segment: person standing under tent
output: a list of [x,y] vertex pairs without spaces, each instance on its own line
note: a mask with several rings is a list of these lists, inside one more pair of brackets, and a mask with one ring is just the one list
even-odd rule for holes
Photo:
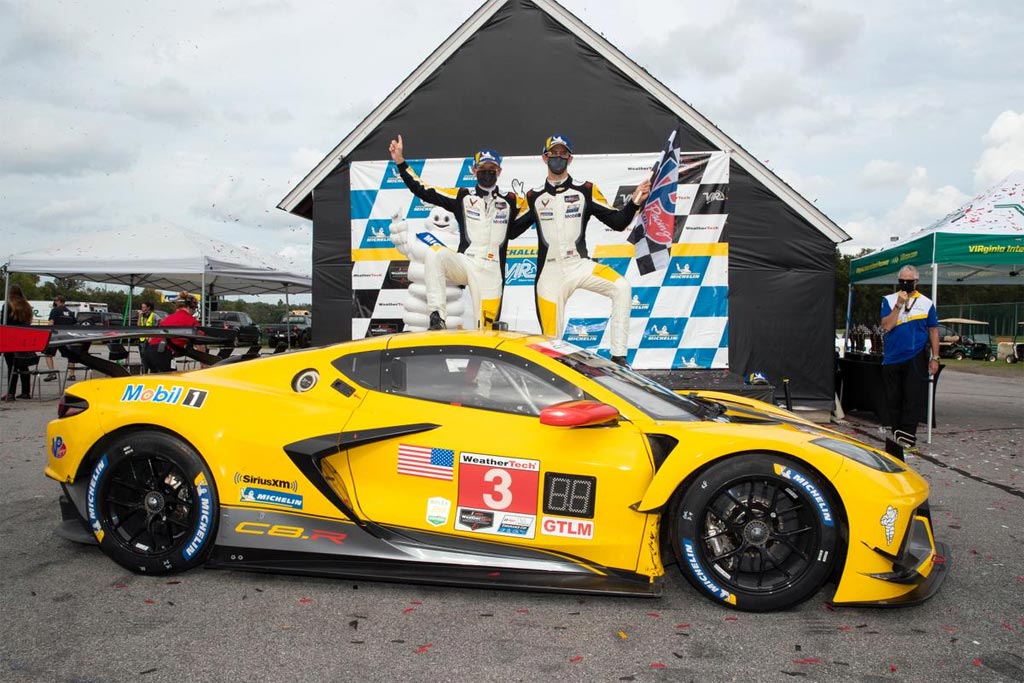
[[900,269],[898,276],[899,290],[883,297],[881,307],[881,325],[885,333],[882,367],[882,377],[886,403],[883,425],[893,430],[893,438],[905,448],[915,448],[917,426],[926,409],[929,376],[938,373],[940,351],[937,315],[933,301],[916,290],[919,279],[918,269],[909,265]]
[[[60,295],[54,296],[53,307],[49,314],[50,324],[54,326],[71,326],[76,324],[76,315],[67,307],[65,298]],[[46,365],[51,372],[45,377],[43,381],[53,381],[57,379],[57,375],[54,371],[54,358],[58,350],[68,361],[68,380],[73,381],[77,379],[75,372],[76,368],[75,364],[71,361],[68,353],[64,347],[58,348],[48,346],[43,353]]]
[[507,244],[511,224],[525,207],[524,201],[511,192],[501,192],[497,185],[501,170],[502,156],[492,149],[482,149],[474,155],[472,170],[478,183],[472,188],[440,188],[425,184],[405,160],[403,138],[400,134],[389,144],[389,153],[408,189],[424,202],[439,206],[455,215],[461,241],[456,253],[438,241],[431,245],[424,261],[427,302],[429,311],[429,330],[446,329],[446,281],[469,287],[473,308],[472,314],[478,328],[486,329],[499,318],[503,291]]
[[[31,398],[30,387],[30,376],[26,367],[20,366],[17,352],[4,352],[3,356],[8,369],[8,391],[0,399],[5,402],[12,402],[19,398],[27,399]],[[0,312],[0,321],[4,321],[8,325],[31,326],[33,318],[33,310],[19,285],[11,285],[9,291],[4,310]],[[15,397],[15,393],[19,376],[21,381],[22,393]]]
[[545,335],[558,336],[563,332],[566,305],[572,293],[578,289],[595,292],[611,299],[612,305],[609,323],[610,359],[620,365],[627,365],[628,339],[632,289],[628,281],[609,266],[595,262],[589,258],[585,235],[590,216],[595,217],[613,230],[622,231],[628,227],[650,191],[650,179],[643,181],[621,209],[612,209],[594,183],[574,180],[567,171],[573,157],[570,139],[563,135],[552,135],[545,140],[541,157],[547,167],[547,178],[543,187],[527,192],[528,211],[516,221],[510,234],[510,239],[515,239],[536,222],[538,232],[537,278],[535,288],[537,312],[542,331]]

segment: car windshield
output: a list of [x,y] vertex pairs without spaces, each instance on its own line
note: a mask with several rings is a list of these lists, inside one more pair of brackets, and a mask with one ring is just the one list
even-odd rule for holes
[[665,420],[696,421],[709,414],[709,408],[687,397],[675,393],[669,389],[629,369],[620,366],[608,360],[566,342],[535,345],[536,349],[549,356],[578,373],[594,381],[636,407],[652,418]]

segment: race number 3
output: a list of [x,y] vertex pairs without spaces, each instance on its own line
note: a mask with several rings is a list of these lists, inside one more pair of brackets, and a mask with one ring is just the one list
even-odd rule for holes
[[459,485],[458,506],[467,508],[484,509],[519,514],[536,515],[537,509],[540,462],[536,460],[509,458],[461,452],[459,466]]

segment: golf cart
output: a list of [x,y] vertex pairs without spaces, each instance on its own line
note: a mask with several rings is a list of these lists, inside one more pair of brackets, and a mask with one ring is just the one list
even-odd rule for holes
[[948,318],[940,320],[940,358],[950,358],[956,360],[971,359],[993,361],[997,360],[997,348],[992,343],[990,334],[982,332],[973,332],[969,334],[971,327],[988,327],[987,322],[961,318]]
[[1024,362],[1024,341],[1018,341],[1018,338],[1024,338],[1024,321],[1018,322],[1012,342],[1000,342],[998,345],[998,356],[1004,359],[1008,363]]

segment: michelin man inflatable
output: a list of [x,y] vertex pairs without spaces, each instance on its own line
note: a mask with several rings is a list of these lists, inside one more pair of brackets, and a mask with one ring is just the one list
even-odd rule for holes
[[[403,317],[405,331],[426,331],[429,325],[429,311],[427,306],[424,262],[431,236],[455,250],[459,243],[458,230],[452,214],[436,206],[424,222],[422,230],[416,231],[398,214],[392,217],[390,228],[391,239],[398,251],[409,259],[408,277],[410,282],[404,304],[405,311]],[[446,287],[447,307],[447,328],[455,329],[464,327],[464,315],[467,307],[463,297],[468,296],[463,288],[450,284]]]

